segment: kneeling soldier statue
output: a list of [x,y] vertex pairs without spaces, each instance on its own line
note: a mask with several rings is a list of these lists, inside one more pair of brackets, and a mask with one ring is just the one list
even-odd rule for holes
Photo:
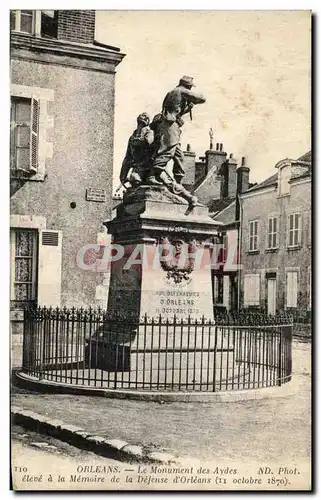
[[152,145],[154,141],[154,132],[149,128],[150,119],[147,113],[141,113],[137,118],[137,127],[129,139],[126,154],[122,164],[120,175],[121,184],[127,188],[131,186],[135,187],[144,182],[149,174],[153,150]]

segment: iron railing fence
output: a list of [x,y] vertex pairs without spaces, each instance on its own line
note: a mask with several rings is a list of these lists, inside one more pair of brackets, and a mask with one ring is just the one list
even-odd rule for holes
[[104,310],[84,309],[37,308],[24,311],[23,371],[31,376],[55,382],[100,388],[119,389],[190,391],[221,391],[250,389],[282,385],[291,380],[292,366],[292,323],[283,318],[269,318],[261,324],[237,324],[237,322],[209,321],[204,318],[169,319],[164,317],[150,318],[146,316],[139,318],[125,316],[111,317]]
[[257,324],[276,323],[283,324],[289,322],[295,324],[304,324],[311,325],[312,321],[312,314],[310,310],[295,308],[290,308],[278,311],[276,315],[268,315],[264,308],[250,307],[239,309],[238,311],[228,310],[223,306],[214,305],[213,309],[216,322],[221,322],[231,324],[242,324],[246,325],[255,323]]
[[269,315],[262,311],[255,311],[243,309],[239,311],[223,311],[218,310],[214,311],[214,315],[216,324],[228,325],[232,326],[239,325],[243,326],[272,325],[294,324],[294,318],[292,313],[287,311],[283,311],[275,315]]

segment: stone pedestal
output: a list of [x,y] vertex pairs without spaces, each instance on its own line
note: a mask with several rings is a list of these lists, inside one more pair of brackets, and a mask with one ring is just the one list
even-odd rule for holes
[[[94,364],[111,372],[127,373],[128,380],[140,384],[146,380],[146,388],[150,384],[158,386],[170,381],[174,388],[182,382],[199,384],[205,373],[213,373],[215,369],[213,342],[217,344],[216,329],[214,325],[211,273],[212,248],[218,225],[209,217],[207,207],[200,205],[192,208],[181,198],[171,193],[164,187],[141,186],[126,194],[123,201],[117,208],[116,218],[106,224],[114,246],[114,260],[111,265],[111,275],[107,309],[109,317],[116,318],[115,322],[107,322],[100,332],[98,355]],[[186,325],[177,327],[173,326],[174,316],[176,322],[190,319],[189,323],[201,322],[204,318],[212,324],[205,329]],[[220,341],[220,346],[215,347],[216,351],[226,350],[226,342]],[[149,326],[146,317],[159,323],[157,327]]]
[[[152,317],[156,316],[186,318],[190,315],[194,319],[204,317],[209,320],[213,319],[213,302],[211,276],[211,254],[213,238],[217,233],[218,224],[209,217],[207,207],[199,205],[191,209],[183,199],[171,193],[164,187],[141,186],[127,195],[117,209],[117,216],[106,224],[112,236],[113,244],[117,244],[125,250],[122,258],[112,263],[108,305],[108,311],[111,315],[121,313],[126,316],[139,318],[145,315]],[[166,241],[173,245],[181,245],[183,254],[166,258]],[[197,256],[189,261],[188,256]],[[165,260],[160,262],[163,256]]]

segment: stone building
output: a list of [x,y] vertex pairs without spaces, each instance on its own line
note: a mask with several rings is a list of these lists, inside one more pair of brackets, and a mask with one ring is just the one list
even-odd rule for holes
[[116,67],[125,56],[118,49],[95,41],[95,10],[65,10],[53,11],[11,10],[11,89],[10,188],[11,196],[11,321],[14,345],[21,345],[22,309],[29,304],[52,306],[90,306],[105,305],[105,297],[98,294],[104,275],[86,270],[90,254],[82,250],[85,245],[96,243],[104,238],[102,222],[111,215],[112,201],[112,184],[115,78]]
[[248,190],[251,186],[249,177],[251,169],[246,166],[244,156],[242,159],[241,164],[230,154],[225,151],[222,143],[213,144],[213,133],[210,129],[210,145],[198,162],[189,144],[184,153],[186,174],[183,180],[184,185],[193,191],[201,203],[207,205],[213,220],[221,223],[219,237],[216,242],[225,247],[215,258],[216,263],[212,270],[214,307],[218,309],[235,310],[239,308],[240,288],[238,265],[241,258],[239,254],[239,206],[238,195]]
[[296,160],[285,159],[277,163],[277,173],[240,195],[240,215],[242,267],[240,277],[242,285],[242,291],[241,303],[243,307],[261,308],[271,314],[284,310],[290,310],[300,315],[304,314],[311,309],[311,151]]

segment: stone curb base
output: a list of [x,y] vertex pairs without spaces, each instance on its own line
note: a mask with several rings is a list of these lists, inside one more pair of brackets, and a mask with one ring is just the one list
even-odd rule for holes
[[235,402],[276,398],[282,398],[293,395],[296,391],[293,379],[280,387],[277,386],[264,388],[221,392],[171,392],[109,389],[81,386],[35,378],[21,372],[15,372],[15,383],[22,387],[40,392],[51,393],[59,393],[106,397],[111,398],[163,402],[189,402],[210,403]]
[[[182,462],[177,458],[170,454],[156,451],[150,452],[145,452],[142,446],[132,445],[124,441],[115,439],[107,439],[97,435],[93,435],[77,426],[67,424],[59,420],[54,419],[14,406],[11,409],[11,418],[13,423],[38,432],[49,435],[66,442],[81,449],[88,450],[102,456],[122,461],[139,462],[150,462],[164,464],[179,464]],[[184,458],[184,462],[187,460],[193,462],[198,462],[192,459]]]

